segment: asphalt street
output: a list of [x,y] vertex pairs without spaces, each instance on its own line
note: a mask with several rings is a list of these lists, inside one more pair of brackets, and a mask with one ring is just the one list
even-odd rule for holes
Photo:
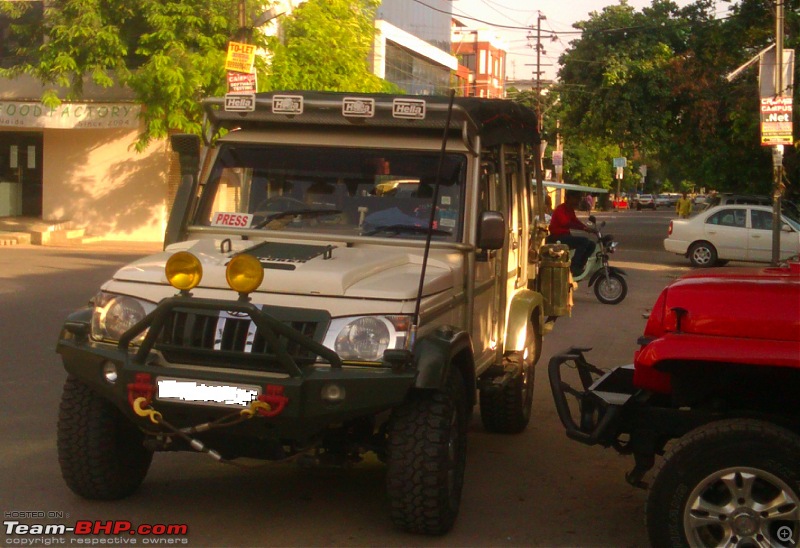
[[[628,271],[628,299],[616,306],[601,305],[583,284],[576,293],[573,316],[558,321],[553,332],[547,336],[538,369],[533,418],[530,427],[520,435],[504,436],[485,433],[476,414],[470,433],[465,485],[460,516],[451,534],[435,538],[413,536],[396,531],[389,521],[384,491],[384,467],[373,458],[350,468],[301,468],[290,464],[258,466],[246,470],[218,464],[198,454],[157,454],[145,483],[133,497],[117,502],[84,501],[68,491],[60,476],[55,445],[55,425],[64,373],[54,349],[62,321],[70,311],[86,302],[119,265],[159,247],[95,244],[74,248],[48,248],[25,246],[0,247],[0,388],[0,436],[0,506],[7,520],[30,511],[54,513],[39,523],[69,524],[77,520],[128,520],[134,523],[188,524],[187,543],[196,546],[647,546],[643,509],[646,492],[628,486],[623,479],[632,462],[610,450],[582,446],[567,439],[557,418],[546,379],[546,365],[551,355],[572,345],[593,347],[589,360],[603,368],[630,362],[650,307],[663,286],[689,268],[685,259],[665,253],[661,245],[671,213],[625,211],[598,214],[622,244],[612,263]],[[17,537],[0,535],[6,545],[20,545]],[[143,539],[120,537],[127,542]],[[19,519],[32,524],[37,519]]]

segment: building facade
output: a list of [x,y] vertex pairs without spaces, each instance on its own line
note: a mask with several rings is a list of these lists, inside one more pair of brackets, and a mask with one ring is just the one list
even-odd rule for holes
[[506,58],[507,47],[505,43],[495,31],[469,28],[457,19],[453,19],[451,33],[451,52],[457,59],[460,67],[458,71],[460,84],[463,88],[463,95],[470,96],[492,98],[505,98]]
[[450,52],[450,24],[452,7],[450,0],[431,0],[424,4],[403,0],[384,0],[376,13],[376,34],[371,62],[373,73],[397,85],[406,93],[424,95],[445,95],[452,85],[451,75],[457,68],[457,60]]

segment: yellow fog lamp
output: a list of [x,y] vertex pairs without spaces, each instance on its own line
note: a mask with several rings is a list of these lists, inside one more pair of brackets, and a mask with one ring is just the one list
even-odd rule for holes
[[194,288],[200,283],[203,273],[201,264],[198,258],[189,252],[182,251],[174,254],[167,261],[165,268],[166,277],[170,285],[181,291],[189,291]]
[[243,295],[248,294],[254,291],[261,285],[264,276],[263,267],[257,258],[251,255],[245,253],[236,256],[231,259],[226,268],[226,279],[229,286],[234,290]]

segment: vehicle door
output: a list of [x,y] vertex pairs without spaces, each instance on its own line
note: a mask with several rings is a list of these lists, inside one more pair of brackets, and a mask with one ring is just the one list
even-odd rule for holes
[[[750,224],[748,242],[748,260],[762,262],[771,262],[772,258],[772,211],[753,209],[750,212]],[[800,253],[800,234],[791,227],[791,231],[781,230],[780,258],[785,258]],[[781,225],[788,225],[784,219]]]
[[747,260],[747,241],[748,237],[747,220],[747,209],[742,207],[724,208],[708,217],[704,225],[703,230],[705,239],[712,243],[717,250],[719,259],[730,260]]
[[[476,254],[475,271],[473,318],[471,334],[476,361],[476,366],[479,372],[494,363],[499,335],[499,319],[502,315],[500,310],[502,274],[501,267],[504,250],[484,250],[479,249]],[[479,183],[478,218],[483,211],[502,211],[501,204],[505,199],[501,194],[500,175],[495,162],[487,162],[482,165]]]

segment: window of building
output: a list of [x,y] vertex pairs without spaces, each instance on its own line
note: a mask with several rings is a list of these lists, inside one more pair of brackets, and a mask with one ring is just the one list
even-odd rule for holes
[[468,54],[463,54],[459,57],[461,57],[461,64],[466,67],[472,72],[475,72],[476,68],[476,56],[473,52]]
[[407,93],[429,95],[446,95],[450,87],[450,69],[437,65],[393,43],[387,41],[386,48],[386,58],[385,79],[399,86]]

